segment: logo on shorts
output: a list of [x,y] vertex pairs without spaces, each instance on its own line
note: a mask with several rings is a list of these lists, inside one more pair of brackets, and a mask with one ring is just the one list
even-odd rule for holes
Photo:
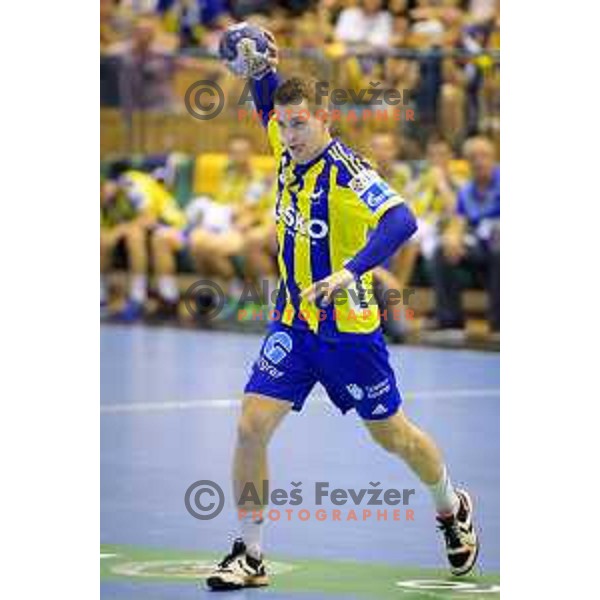
[[293,345],[292,339],[286,332],[276,332],[267,338],[263,352],[266,358],[273,364],[278,364],[291,352]]
[[387,408],[381,404],[378,404],[376,408],[373,410],[372,414],[373,416],[378,415],[386,414],[387,412]]
[[356,384],[350,384],[346,386],[347,390],[353,398],[357,401],[361,401],[364,397],[364,392],[361,387]]

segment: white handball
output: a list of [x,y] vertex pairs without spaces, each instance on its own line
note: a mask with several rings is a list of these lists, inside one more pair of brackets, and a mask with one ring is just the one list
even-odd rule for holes
[[259,27],[243,22],[231,26],[223,33],[219,45],[219,56],[234,75],[245,78],[258,78],[269,69],[272,53],[269,47],[269,40],[263,31]]

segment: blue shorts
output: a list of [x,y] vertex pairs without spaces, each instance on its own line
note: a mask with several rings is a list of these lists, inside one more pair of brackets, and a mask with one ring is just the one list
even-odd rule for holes
[[292,328],[276,322],[271,327],[265,339],[259,356],[253,366],[252,373],[244,391],[291,402],[295,411],[300,411],[313,387],[318,382],[322,384],[333,403],[343,413],[354,408],[363,419],[374,420],[386,419],[396,413],[401,403],[401,398],[381,330],[368,334],[341,334],[338,340],[325,340],[308,331]]

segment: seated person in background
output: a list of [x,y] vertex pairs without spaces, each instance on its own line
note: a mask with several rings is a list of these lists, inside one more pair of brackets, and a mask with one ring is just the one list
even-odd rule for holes
[[[376,267],[373,271],[376,284],[376,292],[381,309],[388,309],[388,319],[383,324],[385,332],[395,341],[401,341],[403,334],[403,321],[396,321],[391,318],[394,308],[407,308],[399,305],[383,306],[383,294],[386,289],[396,289],[402,293],[409,282],[403,275],[412,273],[412,267],[408,269],[402,266],[408,258],[413,262],[418,251],[418,246],[409,242],[391,259],[387,265]],[[373,161],[373,165],[380,175],[396,190],[403,196],[412,176],[411,169],[407,164],[397,160],[399,149],[398,137],[390,132],[381,132],[375,134],[371,140],[371,157]]]
[[144,305],[147,299],[148,265],[147,238],[149,234],[161,226],[181,228],[185,225],[185,217],[172,196],[164,186],[147,173],[131,170],[103,183],[101,195],[101,305],[107,301],[104,274],[110,269],[112,253],[120,243],[124,244],[127,255],[130,277],[130,286],[129,299],[124,308],[120,311],[111,315],[118,320],[133,321],[140,319],[144,312]]
[[500,179],[499,167],[496,163],[494,147],[488,138],[476,137],[466,141],[464,153],[470,164],[473,179],[461,188],[458,195],[456,212],[444,232],[441,246],[436,249],[433,272],[438,326],[442,329],[463,329],[464,317],[461,304],[461,294],[462,288],[459,267],[466,267],[484,276],[489,302],[489,321],[492,332],[499,333],[500,323]]
[[[201,196],[191,200],[186,209],[186,230],[162,227],[155,232],[152,245],[154,262],[159,282],[159,292],[162,304],[157,317],[167,320],[176,316],[179,294],[175,281],[176,253],[189,248],[198,272],[202,275],[220,277],[231,284],[229,294],[235,297],[245,275],[242,262],[238,258],[245,253],[245,232],[251,230],[260,220],[261,207],[269,190],[269,184],[255,172],[251,165],[251,145],[248,137],[236,135],[229,140],[228,161],[215,196]],[[165,281],[163,289],[160,281]]]
[[243,267],[246,280],[254,283],[256,290],[260,292],[265,291],[265,297],[261,299],[268,304],[269,308],[274,308],[276,299],[278,279],[276,226],[274,201],[276,193],[276,187],[274,183],[271,187],[264,187],[265,191],[260,202],[256,204],[252,213],[236,220],[236,226],[243,237],[244,243],[243,257],[244,263]]
[[358,50],[383,49],[388,47],[392,33],[392,17],[390,13],[382,8],[382,0],[360,0],[357,6],[346,8],[341,11],[335,26],[334,35],[335,39],[353,47]]
[[219,275],[230,282],[229,295],[234,304],[240,299],[243,283],[252,274],[247,272],[249,266],[245,260],[246,246],[250,234],[253,240],[252,247],[257,249],[258,240],[261,239],[260,230],[268,204],[268,198],[272,195],[270,182],[255,171],[251,165],[252,149],[250,138],[242,135],[235,135],[229,140],[228,163],[213,201],[231,210],[229,222],[219,231],[201,225],[192,232],[190,240],[192,252],[196,260],[215,275]]
[[403,291],[409,286],[419,254],[427,261],[432,260],[441,232],[454,213],[457,191],[466,180],[451,165],[452,154],[449,144],[443,139],[434,135],[428,141],[426,151],[426,160],[419,176],[404,186],[403,191],[418,221],[418,229],[416,235],[390,261],[389,269],[378,268],[375,273],[384,286]]
[[419,228],[416,240],[419,244],[422,255],[427,260],[432,260],[442,232],[455,211],[457,193],[466,181],[466,176],[453,166],[453,155],[450,145],[444,138],[435,135],[428,139],[426,150],[426,160],[419,175],[408,188],[407,192],[413,211],[418,218]]
[[396,134],[391,132],[378,132],[373,135],[370,147],[373,166],[402,196],[407,185],[410,181],[412,177],[411,169],[407,164],[398,160],[399,148],[399,140]]

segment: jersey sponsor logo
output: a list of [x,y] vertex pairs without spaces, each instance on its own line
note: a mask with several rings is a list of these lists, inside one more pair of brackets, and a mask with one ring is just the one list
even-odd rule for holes
[[375,182],[360,196],[370,208],[375,209],[391,198],[397,195],[384,180],[379,179],[379,180]]
[[349,184],[350,188],[372,209],[376,209],[389,199],[398,194],[373,170],[364,170],[353,178]]
[[289,206],[282,210],[278,205],[276,212],[276,217],[277,221],[282,220],[289,230],[314,239],[321,239],[327,236],[329,229],[327,222],[319,219],[305,219],[302,214],[295,210],[293,206]]

